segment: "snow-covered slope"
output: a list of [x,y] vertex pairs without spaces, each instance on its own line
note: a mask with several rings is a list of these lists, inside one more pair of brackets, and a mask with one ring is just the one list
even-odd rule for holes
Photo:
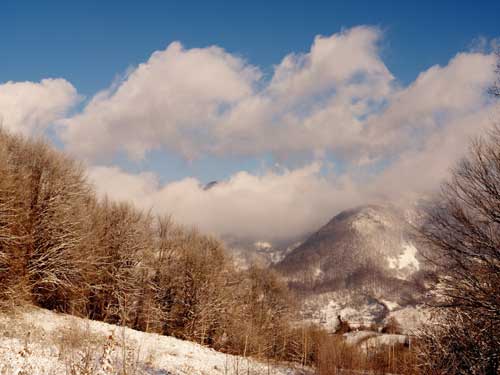
[[368,205],[341,212],[286,256],[276,267],[304,297],[304,315],[308,318],[334,330],[339,315],[352,324],[368,325],[375,322],[380,323],[392,312],[408,306],[416,306],[421,303],[426,291],[427,279],[433,275],[421,252],[423,245],[415,231],[419,218],[418,211],[414,209],[402,209],[392,205]]
[[[309,374],[310,370],[287,367],[283,365],[262,363],[252,359],[224,354],[191,342],[154,334],[141,332],[130,329],[55,313],[40,309],[33,308],[12,314],[0,314],[0,374],[11,375],[31,374],[35,375],[92,374],[108,375],[121,373],[165,375],[174,374],[274,374],[278,375]],[[92,372],[84,372],[88,368]]]
[[411,226],[406,219],[404,212],[392,206],[370,205],[342,212],[311,236],[303,243],[291,252],[279,263],[278,268],[290,278],[299,281],[306,280],[315,284],[328,284],[333,287],[338,286],[354,286],[364,282],[364,278],[372,278],[378,274],[386,278],[393,278],[401,280],[410,280],[422,267],[422,259],[418,250],[419,245],[418,240]]
[[287,255],[300,245],[303,239],[294,238],[287,241],[282,241],[278,243],[273,243],[266,241],[244,241],[240,239],[235,239],[225,238],[224,241],[236,265],[242,269],[246,269],[253,264],[262,267],[267,267],[279,263]]

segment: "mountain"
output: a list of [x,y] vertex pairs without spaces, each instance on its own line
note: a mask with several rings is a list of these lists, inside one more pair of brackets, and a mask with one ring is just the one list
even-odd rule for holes
[[252,265],[256,265],[264,268],[277,264],[288,254],[301,244],[301,239],[297,238],[279,242],[260,241],[242,240],[238,238],[233,239],[229,238],[224,238],[225,243],[234,261],[239,268],[246,269]]
[[331,289],[360,286],[369,278],[392,279],[402,281],[409,281],[417,275],[422,268],[423,259],[418,251],[419,240],[405,212],[393,206],[369,205],[341,212],[289,254],[277,265],[277,269],[286,275],[288,279],[297,283],[302,283],[304,287],[311,286],[316,288]]
[[203,185],[203,190],[207,191],[208,190],[212,189],[214,187],[219,184],[219,181],[214,180],[212,181],[211,181],[204,186]]
[[421,217],[417,208],[404,209],[391,205],[367,205],[341,212],[287,255],[275,267],[289,282],[290,286],[302,295],[306,312],[323,312],[328,315],[342,314],[347,315],[352,319],[368,323],[384,320],[392,311],[405,307],[414,307],[423,301],[429,280],[432,276],[432,270],[422,255],[424,245],[415,231]]

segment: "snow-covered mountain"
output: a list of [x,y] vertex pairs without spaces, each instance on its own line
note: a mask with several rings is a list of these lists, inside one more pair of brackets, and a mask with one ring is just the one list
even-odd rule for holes
[[318,287],[323,286],[329,289],[343,287],[355,287],[366,282],[366,278],[372,279],[377,278],[409,281],[417,275],[422,268],[423,259],[418,251],[419,241],[414,229],[402,211],[392,206],[369,205],[342,212],[335,217],[284,258],[277,266],[289,279]]
[[233,240],[226,238],[225,242],[236,265],[242,269],[246,269],[251,265],[256,265],[262,267],[267,267],[272,266],[282,261],[285,257],[288,254],[301,244],[300,239],[295,239],[278,243],[272,243],[268,241],[243,241],[239,239]]
[[293,288],[299,291],[303,296],[305,313],[326,324],[336,324],[330,320],[336,318],[336,314],[344,315],[352,321],[357,320],[366,323],[383,320],[394,310],[416,306],[423,300],[428,278],[433,274],[421,253],[424,245],[416,233],[419,215],[415,208],[404,210],[392,205],[368,205],[341,212],[287,255],[275,266],[288,280]]

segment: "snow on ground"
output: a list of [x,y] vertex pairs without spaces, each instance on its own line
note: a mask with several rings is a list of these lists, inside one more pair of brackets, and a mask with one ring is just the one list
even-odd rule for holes
[[371,331],[355,331],[344,334],[345,342],[349,345],[358,345],[362,342],[366,341],[370,338],[375,337],[379,334],[378,333]]
[[392,311],[398,309],[400,307],[398,303],[392,301],[381,299],[380,301],[387,307],[389,311]]
[[335,332],[339,325],[338,316],[344,321],[348,322],[351,328],[357,329],[363,326],[368,327],[373,324],[377,324],[381,326],[385,325],[392,316],[399,324],[402,333],[407,334],[415,334],[429,319],[429,314],[427,309],[423,305],[413,306],[401,306],[396,302],[386,299],[362,298],[351,293],[347,292],[338,291],[336,292],[329,292],[312,296],[305,299],[302,309],[302,316],[303,320],[309,323],[316,324],[331,332]]
[[259,250],[263,250],[270,249],[272,248],[272,244],[268,242],[264,241],[258,241],[254,243],[254,246]]
[[[264,363],[251,359],[224,354],[203,346],[171,337],[137,331],[104,323],[82,319],[35,308],[9,314],[0,314],[0,375],[57,375],[70,374],[81,375],[85,374],[84,369],[92,369],[92,374],[106,375],[127,369],[127,373],[156,375],[257,374],[289,375],[310,374],[312,370],[287,367],[281,365]],[[113,370],[105,371],[107,366],[111,366]]]
[[395,334],[379,334],[369,338],[363,343],[364,347],[369,348],[376,348],[385,345],[390,346],[400,344],[402,345],[407,344],[409,339],[407,335]]
[[389,257],[388,260],[389,264],[389,268],[394,269],[403,270],[401,269],[409,268],[418,271],[420,268],[420,264],[416,256],[418,252],[415,246],[412,243],[406,242],[403,245],[403,253],[396,257]]
[[401,328],[403,333],[410,334],[415,334],[421,329],[424,324],[428,323],[430,317],[430,313],[426,308],[422,307],[413,307],[409,306],[400,309],[391,311],[386,319],[387,320],[392,317],[396,319],[399,324]]
[[409,341],[409,337],[407,335],[393,334],[384,334],[376,332],[370,331],[353,331],[355,332],[350,332],[343,335],[347,344],[359,346],[361,348],[367,350],[377,348],[384,345],[391,346],[400,344],[403,345],[407,345]]
[[378,321],[383,319],[387,310],[383,304],[374,300],[370,301],[363,297],[359,300],[349,292],[338,291],[340,292],[329,292],[307,298],[304,303],[303,309],[303,319],[311,323],[320,325],[328,331],[333,332],[337,329],[339,323],[337,317],[340,316],[343,320],[348,322],[351,327],[357,327],[363,325],[368,326]]

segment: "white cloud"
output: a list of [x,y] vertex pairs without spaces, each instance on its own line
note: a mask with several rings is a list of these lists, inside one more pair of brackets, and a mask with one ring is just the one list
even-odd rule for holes
[[408,148],[418,148],[431,137],[440,134],[444,131],[457,132],[458,128],[464,127],[477,128],[475,122],[465,122],[461,120],[474,113],[489,111],[490,103],[486,95],[486,89],[494,79],[494,56],[475,53],[461,53],[456,56],[444,67],[434,66],[421,73],[415,81],[408,87],[400,90],[391,97],[387,109],[379,113],[374,114],[366,123],[366,137],[370,146],[382,148],[392,147],[391,153]]
[[146,63],[140,65],[128,75],[124,81],[114,90],[109,90],[97,94],[80,114],[65,121],[67,126],[62,133],[62,137],[69,149],[81,156],[90,157],[114,154],[119,151],[125,150],[131,159],[142,159],[147,151],[161,146],[179,153],[188,158],[194,157],[203,149],[214,123],[227,106],[231,106],[234,102],[251,93],[253,84],[259,77],[259,72],[254,68],[245,64],[244,61],[227,53],[218,47],[185,50],[178,42],[173,42],[166,50],[155,52]]
[[222,237],[253,241],[268,241],[272,243],[293,238],[315,231],[340,211],[362,204],[393,201],[405,204],[436,189],[446,176],[453,164],[464,154],[470,139],[480,130],[491,126],[491,111],[484,110],[466,116],[455,123],[455,127],[443,128],[426,138],[419,148],[414,148],[399,152],[396,159],[375,174],[362,172],[365,166],[351,166],[350,170],[340,175],[325,172],[320,162],[314,162],[304,167],[290,170],[268,171],[260,175],[241,171],[205,191],[202,182],[195,178],[187,178],[161,186],[155,173],[148,172],[130,174],[115,167],[91,167],[90,172],[91,180],[95,183],[100,194],[107,194],[116,199],[131,200],[140,207],[159,213],[172,214],[177,221],[187,225],[195,225],[203,231],[213,233]]
[[381,35],[378,29],[364,26],[360,26],[333,35],[329,37],[320,36],[316,37],[309,53],[305,54],[291,54],[285,57],[277,67],[269,88],[275,95],[282,95],[288,98],[295,98],[302,99],[307,96],[317,94],[348,82],[359,74],[358,78],[374,82],[379,80],[386,85],[393,77],[378,56],[377,43]]
[[178,222],[188,225],[195,225],[203,231],[213,233],[225,237],[236,237],[242,239],[255,239],[271,241],[286,239],[300,235],[316,229],[331,217],[333,211],[349,207],[359,201],[355,188],[346,180],[331,181],[320,175],[320,163],[313,163],[304,167],[291,171],[285,169],[278,172],[269,171],[261,175],[239,172],[226,181],[222,181],[206,191],[196,178],[188,178],[161,186],[151,173],[145,173],[133,175],[113,167],[92,167],[88,173],[101,195],[106,194],[115,197],[132,199],[136,204],[147,209],[152,208],[154,212],[171,214]]
[[95,187],[97,192],[100,197],[109,196],[112,200],[127,201],[132,201],[139,207],[148,208],[156,203],[151,199],[158,189],[159,183],[156,175],[151,172],[147,172],[139,173],[135,175],[124,172],[117,167],[91,166],[88,171],[88,177],[90,181]]
[[227,157],[234,155],[259,156],[267,152],[284,159],[294,154],[323,155],[330,154],[353,165],[360,165],[394,156],[411,148],[419,148],[431,133],[442,128],[450,128],[459,119],[487,106],[483,93],[485,88],[493,79],[493,56],[480,53],[460,53],[445,66],[434,66],[424,72],[408,87],[398,87],[379,55],[378,42],[381,37],[380,29],[362,26],[325,37],[317,37],[308,53],[287,55],[276,68],[271,80],[263,80],[258,69],[217,47],[185,50],[179,43],[173,43],[164,51],[157,52],[145,63],[136,68],[115,90],[109,90],[96,95],[81,114],[66,120],[62,137],[70,151],[95,161],[123,151],[133,160],[142,159],[149,150],[162,149],[177,153],[189,159],[209,154]]
[[360,145],[363,126],[362,119],[377,110],[394,90],[392,76],[378,55],[377,43],[381,35],[379,29],[367,27],[358,27],[327,37],[317,37],[308,53],[287,55],[276,68],[273,78],[263,90],[240,101],[218,124],[216,136],[217,143],[212,149],[221,154],[231,153],[252,155],[268,152],[281,156],[296,152],[307,152],[320,153],[327,151],[342,153]]
[[392,91],[392,76],[378,55],[377,44],[381,34],[377,28],[358,27],[327,37],[317,37],[308,53],[287,55],[276,68],[271,81],[262,80],[258,69],[217,47],[184,50],[179,43],[173,43],[164,51],[157,52],[146,62],[133,71],[116,90],[108,90],[95,96],[82,113],[65,121],[66,126],[61,135],[68,149],[82,156],[92,159],[125,151],[131,159],[140,159],[151,149],[164,148],[190,158],[205,154],[259,154],[263,152],[286,153],[350,147],[362,128],[359,118],[372,112]]
[[56,121],[64,117],[69,109],[77,102],[78,96],[75,89],[70,83],[63,79],[44,79],[38,83],[32,82],[7,82],[0,85],[0,122],[2,126],[9,130],[22,133],[26,135],[41,134],[46,128]]
[[492,106],[488,108],[466,115],[454,121],[452,126],[450,125],[437,129],[426,137],[420,142],[418,147],[412,147],[400,152],[392,163],[371,179],[366,196],[374,196],[386,200],[403,198],[409,194],[416,196],[434,191],[443,180],[447,178],[451,169],[460,158],[464,156],[469,146],[471,139],[491,127],[494,110]]
[[[68,150],[97,164],[123,151],[132,160],[144,159],[149,151],[159,149],[190,159],[214,154],[221,158],[231,158],[235,155],[267,156],[271,153],[287,167],[289,158],[307,166],[257,174],[239,172],[206,191],[198,179],[188,178],[162,186],[154,170],[133,175],[113,166],[94,166],[88,171],[100,194],[108,193],[116,199],[130,199],[142,207],[172,214],[179,221],[219,235],[271,242],[315,230],[339,210],[376,200],[396,199],[430,191],[437,187],[455,161],[463,155],[469,139],[491,124],[493,103],[485,97],[485,89],[494,79],[494,56],[481,52],[459,53],[443,66],[434,66],[421,73],[407,88],[397,83],[381,59],[378,44],[382,36],[379,28],[357,27],[328,36],[316,37],[309,52],[288,54],[275,68],[273,76],[266,80],[257,68],[218,47],[186,49],[176,42],[153,54],[150,59],[133,70],[117,85],[94,96],[80,113],[61,122],[60,135]],[[0,85],[0,112],[16,106],[18,112],[6,111],[12,129],[30,132],[57,120],[76,98],[75,90],[65,80],[48,80],[38,83],[15,84],[20,94]],[[321,167],[333,161],[336,166],[327,174]]]
[[[382,33],[376,28],[359,27],[326,37],[317,37],[308,53],[287,55],[276,68],[273,76],[268,82],[260,80],[257,69],[217,48],[186,50],[174,43],[165,51],[159,52],[133,72],[116,91],[97,95],[81,115],[67,120],[65,138],[70,149],[89,157],[123,149],[132,157],[142,156],[151,148],[163,148],[189,156],[214,153],[229,158],[235,154],[262,155],[270,152],[284,158],[296,154],[309,165],[302,168],[258,175],[241,172],[205,191],[198,179],[188,178],[162,186],[152,173],[132,175],[116,168],[96,167],[91,174],[100,190],[109,192],[114,196],[132,199],[141,206],[172,214],[180,221],[223,236],[272,241],[306,233],[317,228],[341,209],[372,201],[405,198],[431,191],[437,187],[455,161],[462,156],[471,137],[490,125],[492,105],[485,96],[485,89],[493,80],[494,56],[482,53],[459,53],[445,66],[434,66],[423,72],[407,87],[398,86],[379,56],[377,45]],[[333,154],[342,172],[326,175],[320,173],[320,161]]]

